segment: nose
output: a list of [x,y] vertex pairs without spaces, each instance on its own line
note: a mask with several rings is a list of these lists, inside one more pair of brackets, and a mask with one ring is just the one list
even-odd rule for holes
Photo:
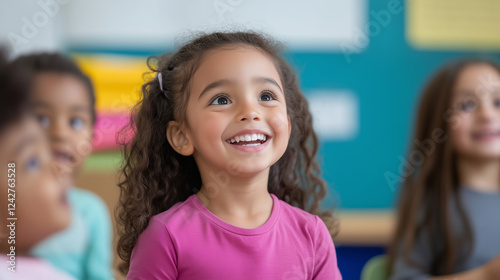
[[68,131],[68,125],[67,125],[61,120],[52,120],[52,121],[49,126],[48,131],[49,136],[51,140],[56,142],[61,141],[61,142],[66,140]]
[[487,103],[489,102],[482,102],[477,112],[479,120],[483,123],[487,123],[491,121],[494,117],[495,113],[495,108],[490,104]]
[[241,121],[260,121],[261,119],[261,114],[258,109],[257,106],[258,106],[257,101],[254,102],[250,100],[246,100],[241,103],[240,104],[238,119]]

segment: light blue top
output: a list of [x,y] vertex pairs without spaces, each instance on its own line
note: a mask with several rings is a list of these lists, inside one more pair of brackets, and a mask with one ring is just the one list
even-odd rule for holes
[[107,280],[113,279],[112,260],[111,233],[111,224],[107,207],[99,197],[91,192],[73,187],[68,193],[68,197],[72,212],[72,220],[70,225],[67,229],[48,238],[35,247],[31,252],[32,255],[48,260],[56,267],[74,276],[76,279]]
[[[453,270],[453,274],[473,269],[483,265],[497,256],[500,252],[500,220],[498,216],[500,215],[500,192],[480,192],[467,187],[461,187],[459,193],[462,200],[465,213],[469,219],[472,232],[472,246],[471,250],[467,255],[466,249],[458,240],[455,245],[459,251],[460,261],[457,262]],[[439,248],[442,244],[442,240],[430,240],[427,233],[418,235],[410,258],[416,263],[414,264],[408,262],[400,255],[395,261],[393,274],[390,280],[423,280],[432,277],[429,272],[433,261],[437,256]],[[461,236],[464,232],[464,226],[460,221],[458,211],[454,202],[450,207],[453,232],[455,236]]]

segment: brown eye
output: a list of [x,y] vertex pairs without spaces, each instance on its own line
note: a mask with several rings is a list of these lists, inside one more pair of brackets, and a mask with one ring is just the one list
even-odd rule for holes
[[217,96],[213,99],[211,101],[210,105],[226,105],[231,103],[231,102],[227,97],[222,95],[223,96]]
[[276,99],[273,93],[269,91],[266,91],[262,92],[262,93],[259,98],[259,101],[269,101],[274,100]]
[[475,108],[475,102],[471,101],[467,101],[459,104],[459,107],[461,111],[470,112],[474,110]]
[[71,126],[74,130],[78,130],[82,129],[84,125],[84,121],[80,118],[72,118],[70,122]]
[[40,167],[40,162],[38,158],[34,157],[31,157],[26,164],[25,168],[29,171],[34,171],[39,169]]
[[38,115],[38,120],[40,124],[43,128],[48,128],[50,124],[50,119],[46,116],[40,115],[39,117]]

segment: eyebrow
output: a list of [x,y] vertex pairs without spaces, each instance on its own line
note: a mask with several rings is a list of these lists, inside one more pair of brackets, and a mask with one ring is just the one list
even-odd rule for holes
[[280,86],[274,79],[266,77],[257,77],[253,79],[253,81],[258,83],[265,84],[269,83],[274,85],[278,88],[279,88],[281,92],[283,92],[282,88]]
[[[90,112],[91,110],[87,107],[79,105],[69,108],[73,112]],[[32,106],[36,108],[36,107],[40,107],[46,109],[51,109],[51,107],[49,104],[42,102],[34,102]]]
[[32,102],[32,107],[41,107],[46,109],[50,109],[51,107],[50,105],[42,102],[37,101],[39,102]]
[[91,111],[90,108],[83,106],[72,106],[70,110],[74,112],[89,112]]
[[471,96],[475,96],[476,95],[475,92],[467,89],[458,89],[460,90],[456,90],[454,94],[456,98],[463,97]]
[[212,89],[215,88],[227,85],[231,85],[235,83],[233,82],[235,81],[227,79],[223,79],[211,83],[204,88],[198,98],[199,99],[207,92]]
[[[222,79],[211,83],[204,88],[199,96],[198,100],[199,99],[207,92],[212,89],[223,86],[231,85],[235,84],[235,80],[226,79]],[[282,88],[280,86],[274,79],[266,77],[260,76],[252,79],[253,84],[254,83],[265,84],[270,84],[268,83],[275,85],[282,92],[283,92]]]

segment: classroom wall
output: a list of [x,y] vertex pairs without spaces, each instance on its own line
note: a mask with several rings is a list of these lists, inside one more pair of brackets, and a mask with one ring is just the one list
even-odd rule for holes
[[[92,22],[75,14],[86,6],[91,7],[96,2],[78,2],[67,12],[76,19],[67,29],[74,31],[67,47],[70,51],[87,54],[108,54],[130,56],[144,56],[161,53],[190,34],[183,29],[184,23],[189,31],[195,29],[201,23],[215,21],[213,26],[252,27],[265,30],[288,43],[289,47],[286,57],[297,69],[301,86],[309,100],[321,142],[319,156],[330,191],[327,205],[343,209],[391,209],[394,205],[400,180],[409,164],[406,151],[414,120],[414,113],[422,86],[439,66],[447,61],[465,56],[480,56],[500,60],[498,37],[496,33],[473,37],[466,32],[480,35],[485,26],[499,26],[498,21],[483,13],[496,7],[495,2],[484,0],[472,6],[465,1],[448,1],[449,6],[435,6],[432,1],[419,1],[420,5],[410,6],[411,1],[383,0],[367,1],[331,1],[291,2],[286,12],[280,11],[279,6],[257,1],[232,1],[234,5],[221,12],[225,19],[220,21],[213,1],[193,9],[201,19],[196,20],[190,16],[182,20],[177,17],[160,20],[152,14],[156,21],[150,19],[131,30],[131,34],[140,34],[144,24],[151,26],[165,26],[165,29],[153,28],[148,34],[161,39],[156,40],[150,38],[143,43],[139,40],[124,45],[125,30],[133,20],[115,32],[112,28],[97,29],[77,21]],[[96,26],[106,21],[124,22],[127,14],[134,6],[129,2],[116,9],[121,12],[104,17],[91,18]],[[452,24],[454,20],[447,18],[446,9],[456,17],[467,16],[469,24],[464,27]],[[177,11],[188,16],[190,9],[184,6],[178,7],[163,4],[168,16]],[[434,19],[432,29],[422,23],[422,16],[432,21],[432,16],[425,13],[426,9],[435,12]],[[277,25],[282,17],[284,22],[299,23],[303,28],[293,33],[294,28],[286,25]],[[262,7],[267,7],[261,22],[251,16]],[[458,27],[465,31],[463,38],[453,35]],[[340,14],[350,14],[351,18],[335,18]],[[431,30],[440,30],[446,35],[434,34]],[[121,24],[111,24],[115,29]],[[101,30],[93,35],[91,30]],[[147,6],[155,5],[152,0]],[[119,43],[113,45],[115,38]]]
[[[322,171],[330,189],[326,206],[335,206],[342,230],[336,240],[339,264],[345,279],[359,279],[360,269],[369,257],[381,253],[390,236],[394,220],[392,211],[398,194],[399,181],[411,164],[406,156],[419,94],[431,74],[444,62],[466,56],[480,56],[500,61],[500,2],[493,0],[468,1],[464,0],[376,0],[328,1],[200,0],[185,1],[165,0],[34,0],[18,1],[0,0],[0,44],[12,47],[14,56],[33,51],[61,51],[71,54],[93,79],[96,86],[99,123],[96,129],[100,137],[77,180],[76,184],[100,194],[113,214],[118,197],[118,173],[121,157],[114,140],[114,133],[127,121],[129,108],[137,101],[147,56],[160,54],[173,49],[196,31],[247,29],[265,31],[288,45],[285,56],[298,72],[301,87],[308,98],[321,145],[318,156],[321,161]],[[354,244],[375,247],[349,247]]]
[[[104,1],[52,0],[0,1],[0,42],[13,47],[15,56],[31,51],[56,50],[82,55],[114,58],[124,63],[142,61],[149,55],[159,54],[174,47],[198,30],[256,29],[265,31],[286,43],[289,48],[285,55],[298,71],[301,86],[309,100],[321,142],[319,156],[330,191],[327,205],[343,209],[388,209],[393,208],[404,169],[409,165],[406,155],[419,93],[431,74],[444,62],[464,56],[480,56],[500,60],[499,20],[491,11],[500,10],[498,1],[484,0],[475,2],[442,0],[437,4],[433,1],[372,0],[340,1],[295,1],[277,2],[233,0],[197,1],[188,2],[147,0],[143,2],[110,0]],[[136,94],[137,88],[122,90],[130,85],[120,84],[117,78],[112,82],[106,81],[106,89],[97,91],[97,101],[108,98],[112,94]],[[145,69],[137,66],[137,76]],[[92,72],[96,66],[91,66],[86,68]]]

